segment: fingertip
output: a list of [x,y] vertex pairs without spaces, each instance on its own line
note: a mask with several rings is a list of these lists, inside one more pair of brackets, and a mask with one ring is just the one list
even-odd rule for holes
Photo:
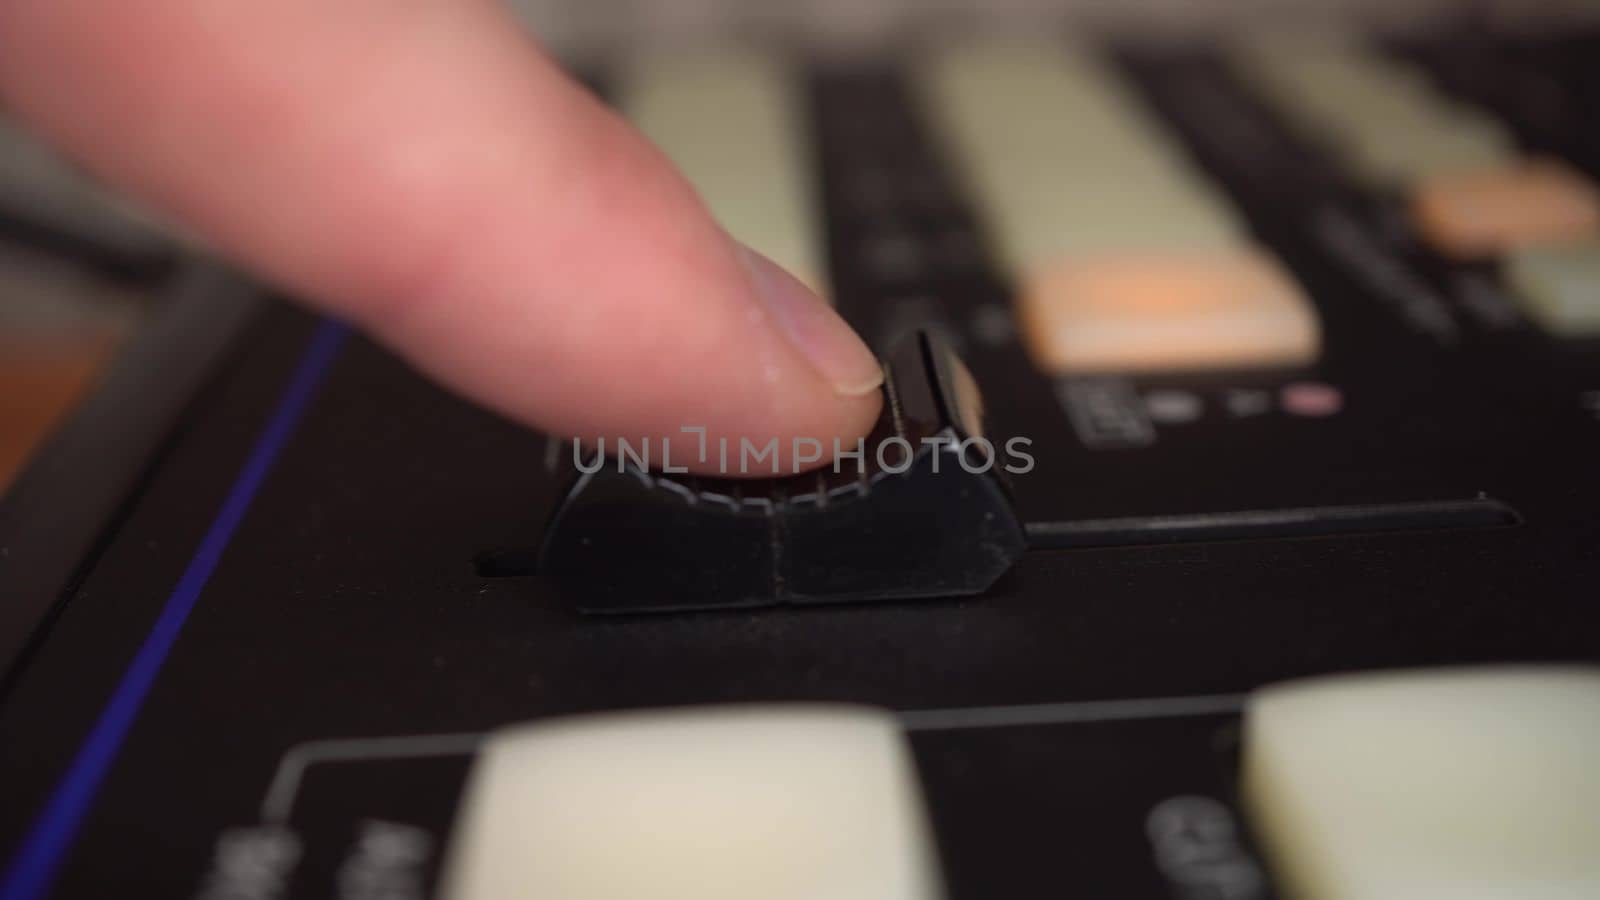
[[798,278],[758,252],[742,244],[736,244],[737,252],[749,276],[753,291],[785,338],[812,365],[838,396],[846,399],[874,393],[884,381],[881,365],[865,343],[831,305]]
[[853,448],[873,429],[882,412],[884,404],[883,392],[878,385],[866,392],[852,396],[841,397],[837,405],[838,425],[836,432],[841,438],[841,445]]

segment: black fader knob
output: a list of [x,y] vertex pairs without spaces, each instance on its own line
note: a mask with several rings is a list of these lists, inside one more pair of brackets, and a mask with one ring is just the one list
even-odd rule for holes
[[[887,358],[883,413],[855,456],[844,456],[822,470],[775,477],[702,477],[647,470],[636,453],[565,453],[572,482],[546,531],[536,568],[575,607],[591,613],[630,613],[783,604],[855,602],[968,595],[984,591],[1008,569],[1024,548],[1024,535],[1011,503],[1004,459],[983,432],[981,397],[969,372],[948,347],[924,331],[904,340]],[[710,450],[730,466],[750,463],[751,446]]]

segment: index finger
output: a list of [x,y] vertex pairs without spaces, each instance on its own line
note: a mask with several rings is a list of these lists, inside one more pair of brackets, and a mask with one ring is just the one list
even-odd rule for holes
[[0,85],[13,105],[103,176],[135,192],[298,294],[359,325],[445,383],[505,414],[562,435],[634,439],[675,435],[685,426],[706,427],[709,437],[855,442],[878,414],[880,371],[870,352],[826,304],[761,257],[744,253],[716,224],[692,190],[651,145],[566,77],[498,5],[481,0],[447,3],[368,0],[231,3],[197,0],[112,5],[84,0],[14,0],[0,7]]

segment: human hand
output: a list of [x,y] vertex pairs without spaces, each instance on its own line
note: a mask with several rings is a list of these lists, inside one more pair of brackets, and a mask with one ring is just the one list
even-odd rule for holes
[[561,436],[685,441],[681,427],[705,427],[707,439],[777,441],[785,457],[798,436],[852,447],[879,413],[881,372],[870,351],[833,311],[798,281],[729,238],[660,153],[568,77],[494,0],[148,0],[10,0],[0,5],[0,92],[9,106],[95,173],[183,223],[223,252],[335,316],[349,320],[443,383],[504,415]]

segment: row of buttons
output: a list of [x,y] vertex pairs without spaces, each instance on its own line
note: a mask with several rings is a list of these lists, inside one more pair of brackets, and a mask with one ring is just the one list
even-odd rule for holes
[[[1041,369],[1057,374],[1307,366],[1319,357],[1321,336],[1316,310],[1291,275],[1250,239],[1232,209],[1119,78],[1092,54],[1053,44],[973,43],[921,57],[908,70],[914,96],[952,158],[984,225],[990,253],[1017,288],[1017,314],[1026,347]],[[1600,190],[1560,161],[1521,158],[1500,124],[1435,92],[1421,72],[1340,41],[1283,39],[1244,45],[1232,56],[1236,67],[1303,132],[1331,147],[1362,181],[1406,190],[1417,230],[1452,259],[1506,258],[1506,276],[1528,314],[1554,333],[1583,335],[1600,331],[1600,293],[1591,286],[1600,264]],[[618,106],[680,166],[728,231],[827,293],[826,261],[797,73],[775,56],[725,49],[714,53],[650,56],[630,62],[616,82]],[[913,267],[903,245],[873,243],[873,272]]]
[[[937,900],[944,891],[911,753],[894,715],[859,707],[752,706],[580,718],[507,730],[490,739],[475,766],[444,881],[450,900],[677,898],[700,900]],[[1252,695],[1245,713],[1242,789],[1283,887],[1302,900],[1390,900],[1396,898],[1571,900],[1600,896],[1600,703],[1600,671],[1582,668],[1507,667],[1336,676],[1269,687]]]
[[1586,176],[1557,159],[1523,157],[1499,123],[1454,102],[1430,88],[1422,71],[1344,42],[1323,38],[1252,43],[1235,53],[1234,66],[1304,135],[1332,150],[1352,172],[1379,189],[1400,191],[1407,199],[1414,228],[1446,258],[1464,261],[1505,259],[1508,279],[1527,313],[1547,330],[1560,335],[1600,335],[1600,292],[1593,278],[1600,269],[1600,189]]
[[[1029,351],[1041,368],[1056,374],[1304,365],[1318,357],[1321,335],[1316,313],[1298,285],[1268,253],[1251,243],[1229,202],[1184,160],[1184,153],[1098,58],[1054,45],[971,44],[923,58],[910,71],[914,95],[954,159],[986,227],[990,251],[1018,287],[1018,314]],[[798,101],[800,78],[778,58],[725,49],[687,56],[659,55],[631,62],[616,81],[616,105],[683,170],[719,221],[736,237],[826,291],[821,233]],[[881,241],[874,245],[873,271],[902,267]]]

